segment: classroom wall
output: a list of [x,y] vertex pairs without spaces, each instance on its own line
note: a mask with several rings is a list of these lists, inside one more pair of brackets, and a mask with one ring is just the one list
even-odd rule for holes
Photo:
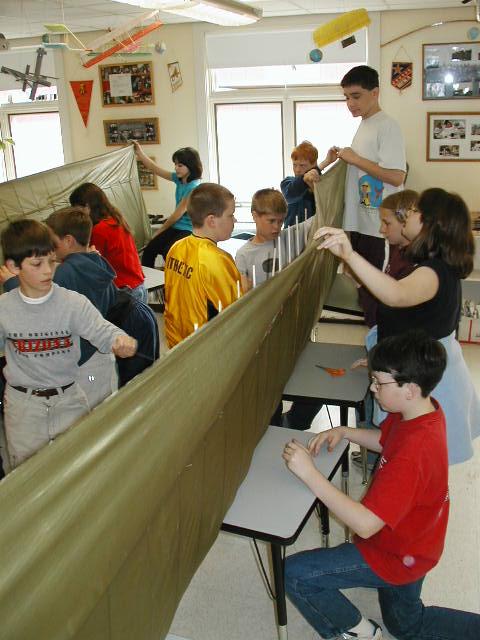
[[[95,79],[88,128],[84,127],[71,90],[67,91],[72,154],[75,161],[116,148],[104,146],[103,120],[118,117],[126,118],[150,116],[153,110],[160,120],[161,145],[150,145],[145,149],[165,168],[171,167],[171,153],[181,146],[198,146],[199,130],[207,125],[197,121],[194,69],[194,24],[165,25],[145,39],[145,44],[164,40],[168,49],[162,56],[154,52],[150,58],[154,65],[155,107],[132,106],[104,108],[101,104],[97,65],[89,70],[82,67],[77,54],[68,52],[64,56],[65,77],[74,80]],[[381,104],[386,111],[398,120],[405,135],[410,172],[408,184],[411,188],[421,189],[431,186],[439,186],[460,192],[472,210],[480,210],[480,198],[477,185],[480,164],[476,162],[426,162],[426,112],[431,111],[480,111],[480,100],[440,101],[422,101],[422,44],[432,42],[459,42],[467,40],[466,32],[474,23],[463,22],[431,28],[403,37],[398,41],[381,49]],[[444,20],[473,19],[475,10],[471,7],[455,9],[402,11],[388,11],[381,14],[381,43],[417,27]],[[142,191],[149,213],[170,213],[173,208],[173,187],[161,180],[157,191]],[[395,59],[404,60],[410,58],[413,62],[414,76],[412,86],[401,93],[390,85],[391,62]],[[175,93],[171,92],[166,64],[179,60],[184,84]],[[318,25],[318,17],[312,17],[312,27]],[[281,23],[283,19],[275,18],[275,24]],[[290,19],[284,18],[286,26]]]
[[[67,83],[67,101],[70,124],[70,137],[73,159],[78,160],[101,154],[119,147],[105,145],[103,120],[157,116],[159,120],[160,136],[161,145],[144,145],[148,155],[155,157],[156,162],[166,169],[173,168],[171,156],[176,149],[183,146],[197,146],[197,125],[195,103],[192,24],[164,25],[141,42],[144,44],[164,41],[167,46],[166,52],[160,55],[154,51],[143,58],[127,58],[128,62],[146,59],[153,63],[155,105],[103,107],[100,93],[99,64],[86,70],[81,64],[78,53],[68,52],[64,54],[64,65],[65,77],[71,80],[93,79],[94,82],[88,126],[85,128],[73,94]],[[171,184],[160,181],[158,190],[143,191],[148,213],[172,213],[174,206],[174,190]],[[172,94],[167,68],[167,63],[179,61],[184,85]],[[87,44],[99,34],[82,34],[82,40]],[[120,60],[117,56],[104,60],[104,64],[113,64]]]
[[[429,28],[407,36],[381,49],[381,87],[380,96],[383,109],[400,122],[406,140],[407,156],[410,167],[408,182],[410,188],[421,190],[427,187],[438,186],[460,193],[473,211],[480,211],[480,193],[478,187],[480,172],[480,163],[451,161],[433,162],[426,162],[426,142],[427,112],[480,112],[480,99],[430,101],[422,101],[422,44],[436,43],[468,42],[467,33],[468,29],[478,23],[470,22],[460,22]],[[389,11],[381,13],[381,42],[386,42],[397,36],[421,26],[447,20],[474,19],[474,7],[467,8],[407,11]],[[400,92],[390,85],[391,63],[395,61],[413,61],[413,82],[410,88]]]

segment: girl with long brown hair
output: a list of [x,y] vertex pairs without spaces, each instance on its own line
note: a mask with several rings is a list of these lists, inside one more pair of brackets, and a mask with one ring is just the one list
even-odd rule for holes
[[91,242],[100,253],[110,264],[116,273],[115,285],[120,288],[127,286],[132,290],[132,294],[143,302],[147,303],[147,293],[144,283],[144,276],[133,237],[127,222],[119,210],[110,202],[102,189],[93,183],[83,183],[70,194],[70,202],[72,206],[81,206],[87,210],[92,220],[93,225]]

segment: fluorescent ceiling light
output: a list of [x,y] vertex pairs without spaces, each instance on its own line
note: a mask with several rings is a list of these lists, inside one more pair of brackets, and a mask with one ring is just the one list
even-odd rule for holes
[[239,26],[253,23],[259,20],[262,16],[262,11],[253,8],[247,5],[229,0],[184,0],[180,3],[160,7],[162,11],[224,26]]
[[250,6],[234,0],[116,0],[116,1],[147,8],[157,9],[161,11],[216,24],[224,26],[239,26],[253,23],[259,20],[262,16],[263,12]]

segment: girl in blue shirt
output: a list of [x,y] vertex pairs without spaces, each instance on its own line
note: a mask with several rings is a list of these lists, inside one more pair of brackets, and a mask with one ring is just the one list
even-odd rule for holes
[[181,148],[173,154],[172,159],[176,171],[171,172],[160,167],[145,154],[139,143],[135,141],[133,144],[135,148],[136,157],[149,169],[159,176],[175,183],[176,187],[175,195],[176,207],[174,211],[163,224],[160,229],[145,248],[142,257],[142,266],[153,267],[158,254],[162,255],[164,261],[171,246],[178,240],[192,234],[192,224],[186,209],[187,197],[200,183],[203,169],[198,152],[190,147]]

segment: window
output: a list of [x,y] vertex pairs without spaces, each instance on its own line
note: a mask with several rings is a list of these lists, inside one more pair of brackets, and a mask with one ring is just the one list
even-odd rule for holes
[[14,158],[16,178],[21,177],[63,165],[64,161],[60,123],[59,112],[48,112],[44,113],[29,113],[10,115],[9,120],[11,135],[15,143],[12,149]]
[[319,150],[319,160],[324,158],[329,148],[333,146],[345,147],[350,145],[360,123],[360,118],[353,118],[347,108],[345,101],[332,100],[319,102],[295,102],[295,145],[307,139]]
[[[283,176],[282,104],[279,102],[266,103],[217,104],[215,108],[218,169],[219,182],[232,191],[237,199],[236,217],[239,222],[251,222],[250,204],[253,193],[263,186],[278,186]],[[259,176],[261,176],[261,183],[259,186]]]
[[[224,32],[207,25],[195,27],[197,103],[199,123],[204,121],[207,126],[199,128],[199,150],[210,180],[223,184],[234,192],[237,198],[237,219],[252,226],[249,207],[253,193],[260,188],[279,187],[284,176],[292,174],[290,154],[295,145],[307,138],[319,149],[319,157],[323,159],[329,146],[349,146],[360,122],[347,111],[340,85],[341,78],[352,67],[363,64],[379,67],[379,44],[380,22],[378,14],[370,14],[371,26],[355,33],[356,43],[344,49],[339,41],[322,48],[323,59],[319,64],[309,63],[309,51],[314,47],[312,37],[313,26],[309,18],[291,16],[287,19],[273,19],[241,30]],[[321,21],[327,21],[337,16],[324,14]]]
[[294,146],[307,139],[318,148],[320,162],[331,146],[350,146],[361,119],[352,117],[344,100],[340,100],[338,89],[334,95],[336,99],[327,99],[320,101],[298,101],[287,95],[277,102],[214,103],[215,156],[216,160],[215,179],[232,191],[236,197],[236,216],[239,228],[252,221],[250,209],[251,198],[257,189],[269,187],[280,188],[281,181],[287,175],[292,175],[290,154]]
[[64,164],[64,155],[57,100],[44,100],[25,103],[5,103],[0,108],[0,134],[2,138],[13,138],[15,145],[7,145],[0,159],[0,181],[10,180],[59,166]]

